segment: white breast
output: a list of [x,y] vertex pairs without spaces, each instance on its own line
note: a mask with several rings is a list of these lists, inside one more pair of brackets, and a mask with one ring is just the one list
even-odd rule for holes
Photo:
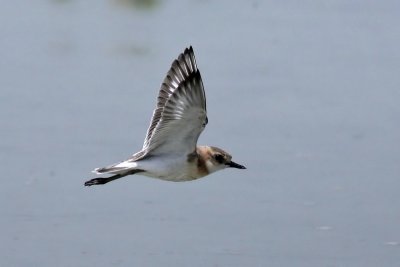
[[160,157],[152,157],[148,159],[137,161],[137,168],[146,171],[140,174],[150,177],[171,181],[187,181],[196,179],[201,177],[197,171],[197,165],[194,163],[188,162],[186,157],[181,157],[164,156]]

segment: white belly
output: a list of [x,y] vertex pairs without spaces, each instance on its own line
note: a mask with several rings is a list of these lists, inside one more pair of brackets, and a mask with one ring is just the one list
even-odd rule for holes
[[175,182],[193,180],[202,177],[201,175],[198,175],[197,169],[197,165],[194,163],[189,163],[186,157],[154,157],[143,160],[137,161],[137,168],[145,171],[139,174],[151,177],[171,181],[177,181]]

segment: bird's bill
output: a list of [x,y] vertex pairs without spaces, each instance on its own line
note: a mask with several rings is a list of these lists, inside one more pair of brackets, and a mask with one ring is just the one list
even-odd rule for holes
[[230,167],[241,169],[246,169],[246,167],[242,165],[236,163],[232,161],[226,164]]

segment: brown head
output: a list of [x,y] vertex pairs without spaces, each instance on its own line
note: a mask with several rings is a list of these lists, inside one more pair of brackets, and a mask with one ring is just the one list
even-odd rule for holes
[[247,168],[243,166],[232,161],[232,157],[230,154],[219,148],[210,146],[199,146],[197,150],[197,152],[199,156],[199,160],[204,162],[204,164],[207,169],[208,173],[212,173],[229,167],[234,168],[242,169],[246,169]]

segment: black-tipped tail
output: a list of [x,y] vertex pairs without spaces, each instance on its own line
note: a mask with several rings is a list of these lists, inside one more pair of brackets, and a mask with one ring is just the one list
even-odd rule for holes
[[114,180],[121,178],[125,176],[134,174],[139,172],[143,172],[143,170],[141,170],[135,169],[122,174],[117,174],[113,176],[107,178],[103,178],[99,177],[100,178],[94,178],[85,182],[84,184],[85,186],[100,185],[105,184]]
[[105,184],[109,182],[120,178],[124,176],[126,175],[124,175],[119,174],[106,178],[94,178],[90,180],[85,182],[84,185],[87,186],[98,185]]

